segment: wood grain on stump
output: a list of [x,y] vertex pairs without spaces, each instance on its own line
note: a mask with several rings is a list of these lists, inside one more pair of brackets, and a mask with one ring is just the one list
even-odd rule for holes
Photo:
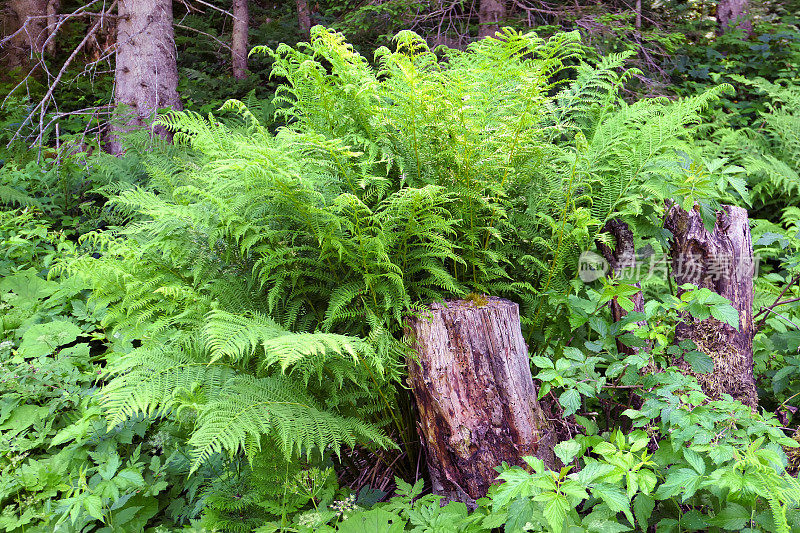
[[413,336],[415,353],[409,361],[409,383],[415,397],[419,415],[418,429],[423,443],[434,492],[448,499],[470,503],[484,495],[497,476],[495,468],[504,461],[511,464],[523,464],[521,457],[538,456],[550,467],[555,467],[553,449],[555,438],[539,405],[531,373],[527,348],[521,332],[518,304],[490,296],[485,303],[462,300],[431,304],[420,316],[407,319],[407,331]]

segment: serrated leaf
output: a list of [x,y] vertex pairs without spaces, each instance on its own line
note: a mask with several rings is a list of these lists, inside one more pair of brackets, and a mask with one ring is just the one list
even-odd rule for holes
[[96,495],[90,494],[83,499],[83,503],[84,507],[89,514],[89,515],[98,520],[103,520],[103,503],[102,498]]
[[533,499],[544,503],[543,515],[554,532],[561,532],[568,513],[571,507],[565,496],[551,492],[547,492],[539,495]]
[[581,405],[581,400],[579,392],[575,389],[571,389],[566,391],[559,396],[559,402],[564,410],[564,416],[569,416],[577,412]]
[[684,498],[684,500],[694,494],[700,479],[698,474],[693,468],[680,468],[672,467],[669,471],[666,480],[660,485],[656,491],[655,497],[660,500],[665,500],[680,493]]
[[554,448],[555,455],[561,460],[563,464],[567,464],[571,462],[580,451],[582,446],[573,440],[571,440],[558,443]]
[[751,517],[750,512],[744,507],[738,504],[730,502],[725,502],[725,506],[716,516],[706,519],[710,524],[731,531],[741,531],[749,521]]
[[650,516],[651,516],[655,506],[655,500],[650,496],[639,492],[633,500],[633,509],[636,521],[641,529],[645,532],[648,530],[648,523]]
[[613,512],[622,512],[629,511],[629,500],[626,494],[618,487],[603,483],[598,483],[590,489],[592,493],[592,495],[602,500]]
[[714,369],[714,363],[712,358],[706,354],[698,351],[690,351],[683,355],[684,360],[691,365],[693,371],[702,374],[711,373]]
[[704,474],[706,467],[704,459],[696,452],[689,448],[683,448],[683,455],[686,460],[698,474]]
[[711,315],[716,319],[730,326],[738,331],[739,329],[739,313],[734,307],[726,303],[724,304],[720,304],[712,305],[710,309]]

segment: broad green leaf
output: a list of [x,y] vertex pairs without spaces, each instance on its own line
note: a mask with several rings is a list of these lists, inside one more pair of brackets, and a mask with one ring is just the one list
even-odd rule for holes
[[405,527],[405,521],[395,514],[381,509],[373,509],[373,510],[356,513],[341,523],[337,531],[340,533],[401,533]]
[[651,516],[655,506],[655,500],[650,496],[639,492],[633,500],[633,509],[636,520],[643,533],[648,530],[648,523],[650,516]]
[[535,366],[545,369],[553,369],[554,365],[551,359],[546,357],[540,356],[531,356],[531,360]]
[[738,331],[739,329],[739,315],[737,310],[733,306],[728,303],[723,304],[718,304],[711,306],[710,312],[713,317],[721,322],[727,324]]
[[689,448],[683,448],[683,455],[686,460],[698,474],[704,474],[706,467],[704,459],[696,452]]
[[23,334],[22,341],[19,349],[22,354],[27,357],[38,357],[51,354],[59,347],[75,341],[82,331],[78,326],[68,320],[54,320],[54,321],[42,324],[37,324],[31,327]]
[[614,466],[607,463],[602,463],[595,460],[587,460],[587,463],[578,474],[579,480],[586,485],[588,485],[598,480],[600,480],[619,469]]
[[577,455],[581,449],[581,445],[573,440],[564,441],[556,445],[554,448],[555,455],[561,460],[563,464],[569,464]]
[[84,507],[91,517],[103,521],[103,499],[96,495],[90,494],[83,498],[83,503]]
[[566,391],[559,396],[559,402],[564,410],[564,416],[569,416],[577,412],[581,405],[581,400],[580,395],[577,390],[571,389]]
[[629,510],[629,500],[626,494],[618,487],[604,483],[598,483],[591,488],[592,495],[600,499],[607,504],[610,509],[615,512],[623,512]]
[[722,510],[716,516],[706,519],[710,524],[727,530],[736,531],[741,531],[749,521],[751,517],[750,513],[744,506],[731,502],[725,502]]
[[693,495],[700,480],[699,474],[693,468],[682,468],[672,467],[669,471],[666,480],[658,488],[655,495],[656,499],[662,500],[667,499],[679,494],[683,495],[684,499]]
[[712,358],[706,354],[698,351],[691,351],[686,353],[685,353],[683,357],[685,361],[691,365],[693,371],[703,374],[709,373],[714,370],[714,363]]
[[563,529],[564,522],[571,507],[565,496],[551,492],[547,492],[534,497],[535,500],[544,503],[543,513],[545,518],[550,526],[553,532],[560,533]]

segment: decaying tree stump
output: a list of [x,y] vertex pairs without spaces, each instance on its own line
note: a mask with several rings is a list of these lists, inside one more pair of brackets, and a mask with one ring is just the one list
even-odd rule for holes
[[497,475],[495,468],[503,462],[521,465],[523,456],[538,456],[549,466],[555,467],[553,449],[555,440],[537,400],[536,389],[532,379],[527,348],[521,332],[518,305],[508,300],[490,297],[483,301],[458,300],[431,304],[427,312],[407,320],[407,330],[413,337],[416,354],[409,361],[409,383],[415,397],[419,415],[418,429],[423,443],[434,492],[448,499],[470,504],[485,494]]
[[[613,250],[604,243],[598,243],[598,248],[608,263],[615,278],[624,277],[628,273],[633,273],[637,272],[633,233],[628,225],[620,219],[614,219],[606,223],[603,230],[611,234],[615,241],[615,246]],[[613,322],[619,322],[629,313],[620,306],[615,297],[610,303]],[[644,313],[644,300],[643,293],[639,291],[629,297],[633,303],[633,312]],[[628,346],[617,340],[617,346],[620,353],[633,354],[638,352],[638,348]],[[632,284],[641,289],[641,283],[636,281]],[[636,323],[644,327],[645,322],[641,321]]]
[[688,373],[695,375],[706,393],[716,399],[724,392],[752,407],[757,407],[758,401],[753,372],[752,340],[753,336],[753,282],[754,264],[752,244],[747,212],[744,208],[724,205],[717,215],[712,233],[705,228],[700,213],[694,210],[688,212],[673,204],[667,213],[664,226],[673,233],[671,256],[673,274],[678,284],[691,283],[701,288],[705,287],[727,298],[740,314],[739,331],[713,318],[700,321],[686,315],[676,329],[676,341],[690,339],[714,361],[714,372],[707,374],[693,374],[688,364],[681,360],[676,363]]

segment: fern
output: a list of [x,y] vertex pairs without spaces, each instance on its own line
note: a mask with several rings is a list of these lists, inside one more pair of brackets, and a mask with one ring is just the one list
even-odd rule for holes
[[[141,164],[149,178],[118,191],[109,204],[130,223],[116,230],[89,234],[81,243],[88,252],[65,267],[92,280],[95,298],[109,308],[104,321],[122,335],[145,339],[142,347],[122,356],[109,370],[112,380],[103,393],[111,425],[140,413],[191,420],[195,466],[220,453],[255,455],[262,446],[278,446],[284,455],[339,453],[343,445],[393,446],[387,435],[409,443],[415,436],[412,421],[400,418],[398,385],[408,350],[403,337],[403,319],[423,303],[475,292],[511,296],[526,304],[526,324],[555,316],[543,303],[563,301],[570,291],[580,251],[592,247],[607,219],[622,216],[646,228],[665,199],[680,194],[687,177],[685,149],[703,110],[722,89],[672,103],[655,99],[626,104],[618,93],[632,72],[617,73],[626,56],[612,56],[594,68],[583,64],[570,84],[568,67],[582,59],[577,33],[558,34],[548,39],[507,29],[460,52],[433,53],[418,35],[404,31],[396,36],[394,50],[379,49],[375,69],[337,33],[317,26],[309,43],[259,50],[274,58],[273,76],[284,79],[274,102],[284,126],[277,129],[243,102],[227,101],[220,116],[173,111],[160,119],[184,154],[168,153]],[[653,191],[655,181],[669,180],[666,190]]]

